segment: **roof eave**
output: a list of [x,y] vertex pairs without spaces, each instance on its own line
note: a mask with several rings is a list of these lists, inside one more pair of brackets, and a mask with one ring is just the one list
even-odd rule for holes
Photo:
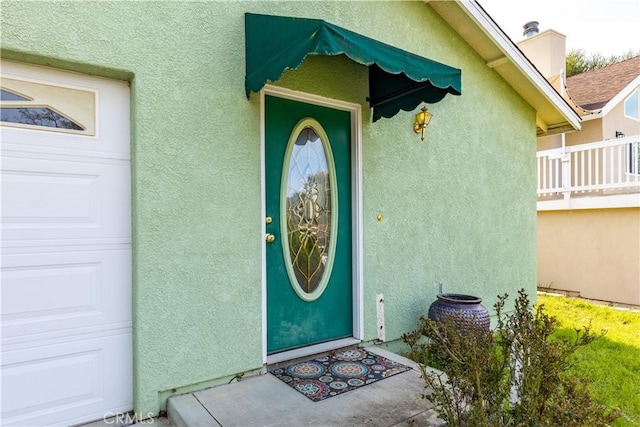
[[607,115],[618,105],[631,95],[633,91],[640,87],[640,74],[629,83],[611,99],[599,109],[589,110],[584,110],[585,114],[581,115],[581,121],[587,121],[602,118]]
[[455,2],[445,1],[432,1],[428,4],[479,54],[486,62],[487,66],[493,69],[509,83],[536,111],[537,136],[543,136],[581,129],[579,116],[563,98],[540,73],[512,41],[475,0],[456,0]]
[[610,100],[601,108],[602,116],[606,115],[616,106],[621,102],[623,102],[627,97],[631,95],[634,90],[640,87],[640,75],[635,78],[628,84]]

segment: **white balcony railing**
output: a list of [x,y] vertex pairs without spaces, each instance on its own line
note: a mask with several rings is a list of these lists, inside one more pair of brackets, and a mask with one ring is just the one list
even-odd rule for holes
[[563,199],[568,202],[572,197],[591,196],[608,196],[616,194],[631,194],[640,192],[640,136],[633,136],[623,138],[541,151],[537,152],[537,192],[539,201]]

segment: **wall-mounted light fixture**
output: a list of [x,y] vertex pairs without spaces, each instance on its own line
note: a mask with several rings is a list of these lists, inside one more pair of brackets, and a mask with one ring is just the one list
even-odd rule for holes
[[625,136],[625,134],[623,132],[619,131],[615,131],[615,137],[618,138],[624,138]]
[[432,114],[428,112],[426,107],[423,107],[420,113],[416,114],[415,118],[414,127],[414,131],[421,134],[421,140],[424,140],[424,131],[429,124],[432,117]]

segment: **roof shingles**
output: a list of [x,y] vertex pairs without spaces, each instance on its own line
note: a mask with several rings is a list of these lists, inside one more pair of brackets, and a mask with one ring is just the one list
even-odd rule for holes
[[601,108],[628,85],[635,78],[640,75],[640,55],[605,67],[569,77],[566,82],[567,90],[573,101],[581,107],[588,110],[596,110]]

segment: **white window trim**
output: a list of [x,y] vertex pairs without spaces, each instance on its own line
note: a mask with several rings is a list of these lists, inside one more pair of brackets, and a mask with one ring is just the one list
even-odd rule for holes
[[[628,118],[636,121],[640,121],[640,88],[636,88],[629,96],[625,98],[623,105],[623,109],[625,118]],[[636,112],[638,115],[638,117],[635,117],[627,115],[627,101],[628,101],[635,95],[637,99]]]

